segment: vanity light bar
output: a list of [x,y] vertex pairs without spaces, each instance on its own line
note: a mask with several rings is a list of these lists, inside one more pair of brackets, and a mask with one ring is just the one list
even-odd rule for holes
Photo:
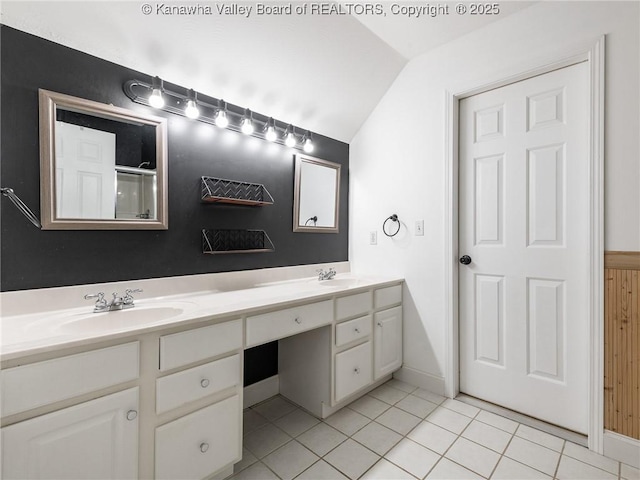
[[[249,109],[230,104],[221,99],[212,98],[215,103],[209,103],[201,99],[193,89],[185,89],[186,95],[166,88],[161,78],[155,76],[150,83],[139,80],[128,80],[123,87],[124,93],[134,102],[195,120],[249,135],[310,153],[314,147],[311,132],[307,130],[302,136],[296,134],[294,126],[254,112]],[[264,119],[256,119],[256,115]]]

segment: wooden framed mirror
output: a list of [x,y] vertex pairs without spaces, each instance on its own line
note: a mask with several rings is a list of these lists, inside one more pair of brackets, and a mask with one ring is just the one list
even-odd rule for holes
[[294,219],[293,232],[338,233],[339,229],[339,202],[340,194],[339,190],[341,169],[341,165],[336,163],[298,153],[295,158],[294,212]]
[[84,99],[39,89],[40,137],[41,219],[43,230],[111,230],[168,229],[167,172],[167,124],[166,119]]

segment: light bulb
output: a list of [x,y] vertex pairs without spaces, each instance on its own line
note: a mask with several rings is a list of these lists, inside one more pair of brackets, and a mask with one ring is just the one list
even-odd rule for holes
[[304,139],[303,148],[304,152],[309,153],[311,153],[314,149],[314,145],[311,139],[311,135],[308,133],[305,140]]
[[164,99],[162,95],[162,92],[160,88],[154,88],[148,100],[150,105],[155,108],[162,108],[164,105]]
[[273,126],[269,126],[265,134],[265,138],[267,141],[274,142],[277,138],[277,134],[274,127]]
[[187,104],[185,108],[185,114],[188,118],[193,119],[197,119],[200,113],[197,104],[197,94],[193,89],[189,89],[187,93]]
[[198,108],[194,100],[187,100],[187,105],[185,109],[185,114],[188,118],[192,119],[196,119],[198,118],[200,113]]
[[228,126],[229,122],[225,111],[223,110],[218,110],[214,121],[215,121],[216,126],[220,127],[221,128],[225,128]]
[[295,146],[296,144],[296,139],[293,132],[293,126],[289,125],[286,130],[285,133],[284,138],[284,142],[286,146],[291,148]]
[[273,118],[269,118],[266,125],[265,135],[265,139],[270,142],[273,142],[277,140],[277,133],[275,127],[275,122]]
[[241,125],[241,130],[243,134],[247,135],[251,135],[254,131],[254,127],[253,123],[251,120],[250,112],[247,116],[246,112],[245,115],[242,120]]
[[289,133],[285,138],[285,145],[290,148],[295,146],[296,144],[296,140],[293,134],[294,133]]

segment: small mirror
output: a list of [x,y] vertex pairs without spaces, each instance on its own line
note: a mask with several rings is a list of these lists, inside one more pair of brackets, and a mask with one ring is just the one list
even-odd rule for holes
[[296,155],[295,168],[294,217],[294,232],[338,233],[339,193],[339,187],[341,167],[339,164],[304,155]]
[[44,90],[39,90],[40,122],[41,210],[42,228],[51,230],[142,229],[167,229],[167,131],[165,119],[117,107]]

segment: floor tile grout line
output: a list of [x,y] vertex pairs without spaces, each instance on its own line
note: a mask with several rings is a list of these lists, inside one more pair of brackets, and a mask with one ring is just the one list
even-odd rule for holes
[[377,461],[361,475],[358,479],[361,479],[378,464],[381,460],[385,460],[400,469],[408,474],[413,478],[415,479],[419,479],[420,478],[416,476],[411,473],[404,468],[388,459],[383,456]]
[[[515,435],[515,431],[513,432],[489,423],[480,419],[476,419],[477,421],[486,425],[490,426],[507,433],[511,435]],[[485,410],[480,410],[488,413],[492,413]],[[518,423],[512,420],[510,420],[516,423]],[[504,418],[506,417],[501,417]],[[511,419],[506,419],[509,420]],[[517,431],[517,426],[516,429]]]
[[301,476],[302,474],[310,469],[315,465],[320,462],[323,461],[322,458],[319,457],[318,459],[301,472],[294,477],[293,480],[295,480]]
[[[489,450],[488,448],[464,437],[461,435],[464,433],[479,414],[481,410],[480,408],[473,417],[466,417],[472,419],[460,432],[457,437],[445,451],[442,455],[442,458],[446,458],[450,461],[480,476],[482,478],[487,479],[491,476],[486,477],[480,473],[468,467],[463,465],[448,457],[445,456],[457,442],[460,438],[464,438],[466,440],[476,444]],[[458,411],[457,413],[461,414]],[[445,408],[447,407],[442,407]],[[456,432],[451,432],[454,433]]]
[[[514,433],[509,434],[511,435],[511,436],[508,441],[499,457],[498,461],[494,467],[491,473],[487,478],[490,479],[495,473],[502,460],[505,456],[505,454],[514,437],[515,437],[515,430]],[[517,427],[516,430],[517,432]]]
[[[554,477],[534,466],[523,462],[523,461],[513,458],[506,454],[507,449],[505,449],[505,453],[503,455],[511,460],[523,465],[527,467],[543,474],[553,479]],[[548,448],[538,444],[534,442],[530,442],[529,440],[518,437],[513,433],[512,439],[517,438],[521,440],[524,440],[551,451],[554,453],[558,454],[559,452]],[[563,456],[560,455],[559,459]]]
[[564,440],[562,446],[556,467],[554,471],[554,473],[552,477],[555,479],[557,478],[558,471],[560,466],[560,464],[562,461],[563,456],[566,445],[566,440]]
[[262,464],[270,471],[279,479],[282,480],[282,477],[279,475],[265,463],[261,461]]
[[[586,465],[612,475],[617,475],[601,467],[582,460],[570,454],[566,453],[564,455]],[[614,461],[619,464],[618,468],[619,472],[621,468],[620,464],[623,463],[610,457],[603,456],[605,455],[595,454],[610,460]],[[586,448],[579,445],[577,447]],[[591,450],[586,450],[591,453]],[[566,443],[570,441],[566,441],[564,442]]]
[[440,461],[443,456],[438,453],[419,443],[413,440],[406,435],[396,446],[403,440],[407,440],[439,456],[438,460],[434,464],[428,471],[424,477],[417,477],[410,472],[409,473],[406,469],[390,460],[391,459],[386,458],[386,453],[384,458],[391,463],[397,466],[411,475],[417,478],[421,478],[422,479],[426,478],[433,469]]

